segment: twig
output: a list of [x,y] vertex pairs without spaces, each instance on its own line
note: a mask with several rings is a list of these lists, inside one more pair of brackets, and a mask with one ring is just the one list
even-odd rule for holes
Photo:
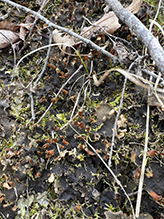
[[97,50],[98,50],[105,55],[112,59],[114,63],[118,63],[119,62],[118,58],[113,55],[107,51],[97,45],[90,40],[83,37],[73,32],[69,29],[59,26],[53,23],[47,19],[43,16],[39,14],[39,13],[32,10],[23,6],[13,2],[9,0],[2,0],[2,1],[11,5],[25,11],[34,15],[35,16],[36,16],[43,21],[50,27],[55,28],[62,31],[67,33],[69,34],[90,45]]
[[98,27],[106,34],[113,44],[117,44],[113,41],[112,37],[113,38],[116,40],[119,40],[125,43],[133,49],[135,50],[137,50],[133,47],[132,42],[130,42],[124,39],[113,35],[109,33],[105,30],[106,29],[99,25],[96,25],[89,20],[89,19],[84,16],[83,17],[90,25],[94,27]]
[[[46,56],[46,60],[43,68],[39,76],[35,82],[34,81],[34,85],[36,85],[42,77],[46,69],[46,68],[50,54],[51,50],[51,47],[48,47],[47,55]],[[50,29],[49,43],[50,46],[52,42],[52,32]]]
[[[73,112],[76,105],[76,103],[75,103],[71,116],[68,122],[61,127],[60,129],[62,130],[70,123],[78,116],[78,113],[76,113],[73,117]],[[81,111],[84,107],[84,106],[86,99],[87,95],[87,91],[88,85],[90,85],[89,81],[87,80],[83,85],[84,88],[84,84],[88,83],[84,91],[84,100],[82,106],[81,105],[80,109]],[[91,66],[89,76],[92,74],[93,66],[93,59],[91,62]],[[83,75],[79,77],[76,81],[83,76]],[[74,85],[73,83],[72,88]],[[80,92],[81,94],[81,89]],[[90,89],[91,91],[91,88]],[[90,94],[90,91],[89,92]]]
[[155,24],[161,31],[164,37],[164,31],[162,27],[161,28],[161,24],[160,26],[156,21],[150,19],[148,20],[152,23],[150,24]]
[[[61,151],[60,150],[59,144],[57,143],[56,142],[57,149],[60,156]],[[51,133],[52,139],[54,139],[54,133],[53,129]]]
[[149,21],[151,22],[149,29],[150,33],[152,29],[154,23],[156,23],[156,20],[158,16],[160,8],[162,1],[163,0],[160,0],[158,4],[158,8],[155,16],[153,20],[150,19]]
[[[42,77],[46,69],[46,68],[50,54],[51,50],[51,46],[50,47],[49,45],[46,57],[46,60],[43,67],[41,72],[39,76],[35,82],[34,81],[34,86],[35,88],[37,84]],[[31,123],[31,120],[35,120],[34,105],[33,94],[34,93],[30,92],[31,104],[31,112],[32,116],[30,120]],[[50,29],[49,44],[51,45],[52,41],[52,32]]]
[[2,214],[4,213],[0,212],[1,216],[5,219],[8,219]]
[[[102,75],[98,81],[97,78],[96,74],[93,75],[94,84],[97,86],[99,86],[102,82],[109,74],[109,73],[113,71],[117,71],[126,77],[132,82],[136,84],[136,85],[144,88],[147,89],[150,87],[152,87],[153,90],[153,87],[154,83],[147,80],[139,76],[128,72],[122,69],[114,68],[109,70],[108,70],[104,73],[103,77]],[[156,88],[156,91],[162,93],[164,93],[164,89],[158,88]]]
[[[42,14],[42,11],[45,6],[49,1],[50,0],[44,0],[44,1],[41,5],[40,9],[39,9],[38,13]],[[30,36],[33,30],[34,26],[35,26],[38,19],[38,17],[35,17],[35,19],[31,28],[30,29],[29,35],[27,36]]]
[[127,77],[125,77],[123,86],[121,98],[119,108],[117,112],[117,116],[116,116],[114,125],[113,130],[112,140],[111,143],[110,154],[108,162],[109,167],[113,166],[111,164],[112,160],[113,148],[115,144],[115,138],[117,127],[117,125],[120,114],[123,102],[125,90],[126,89]]
[[[117,116],[116,116],[114,125],[113,130],[112,140],[111,143],[110,154],[108,162],[108,164],[111,168],[112,164],[112,158],[113,150],[115,143],[114,144],[115,140],[115,136],[116,134],[118,121],[120,114],[123,102],[125,90],[126,89],[127,77],[126,75],[125,77],[123,86],[122,93],[120,103],[119,108],[117,112]],[[143,58],[139,56],[130,66],[128,70],[129,72],[133,66],[136,62],[138,62]]]
[[[151,76],[152,76],[157,79],[158,78],[158,74],[157,76],[154,72],[152,72],[146,69],[142,69],[143,72],[150,75]],[[160,78],[160,82],[161,80],[160,84],[163,85],[164,85],[164,79],[162,78]]]

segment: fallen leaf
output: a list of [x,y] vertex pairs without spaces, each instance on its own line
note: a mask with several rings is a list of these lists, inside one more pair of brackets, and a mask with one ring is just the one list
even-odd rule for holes
[[[105,13],[103,17],[97,21],[93,23],[94,24],[88,27],[83,29],[81,33],[81,36],[85,37],[89,37],[95,33],[97,32],[104,34],[105,34],[101,28],[106,29],[104,30],[111,34],[112,34],[121,26],[118,19],[114,13],[112,10],[112,12],[110,11],[109,13]],[[133,0],[133,1],[126,9],[131,12],[133,13],[137,13],[139,10],[142,3],[142,0]]]
[[33,24],[35,17],[31,15],[28,15],[25,19],[25,23],[22,23],[19,25],[6,21],[0,22],[0,49],[6,48],[7,47],[11,45],[11,43],[13,44],[20,40],[20,39],[24,41],[26,36],[30,29]]
[[10,41],[11,42],[14,43],[18,41],[20,39],[18,34],[9,30],[0,30],[0,49],[6,48],[7,47],[11,45]]
[[2,21],[4,22],[0,22],[0,29],[3,30],[1,29],[5,30],[9,30],[13,32],[15,32],[19,29],[19,25],[14,25],[16,24],[6,21]]
[[[75,44],[74,38],[70,35],[62,33],[56,29],[52,32],[53,39],[55,43],[57,43],[62,44],[67,44],[71,46]],[[63,45],[63,48],[62,48],[65,52],[65,50],[67,46],[65,45]]]
[[158,201],[162,199],[162,196],[160,196],[153,191],[152,192],[151,190],[150,195],[155,201]]

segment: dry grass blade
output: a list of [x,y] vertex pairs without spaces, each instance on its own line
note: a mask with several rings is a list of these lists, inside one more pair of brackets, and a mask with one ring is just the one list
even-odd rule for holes
[[[151,82],[141,77],[130,73],[122,69],[114,68],[109,70],[108,70],[104,73],[103,77],[102,75],[98,81],[96,74],[93,75],[93,79],[94,83],[95,86],[99,86],[105,79],[109,74],[110,72],[115,71],[119,72],[120,73],[126,77],[132,82],[138,86],[142,87],[146,89],[149,89],[149,87],[157,99],[159,101],[153,105],[158,106],[160,105],[163,109],[164,107],[164,105],[161,99],[163,99],[161,94],[163,94],[164,93],[164,89],[158,88],[157,85],[158,83],[155,85]],[[157,79],[157,83],[159,81],[158,77]],[[148,104],[151,105],[153,104]]]

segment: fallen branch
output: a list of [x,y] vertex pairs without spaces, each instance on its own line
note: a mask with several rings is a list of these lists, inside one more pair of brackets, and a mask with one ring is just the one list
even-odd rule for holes
[[161,73],[164,78],[164,51],[159,42],[149,31],[141,22],[137,17],[124,8],[121,4],[121,3],[116,0],[106,0],[106,1],[109,6],[120,20],[128,26],[137,36],[144,44],[149,51],[150,54],[153,60],[155,61],[156,65],[161,72]]

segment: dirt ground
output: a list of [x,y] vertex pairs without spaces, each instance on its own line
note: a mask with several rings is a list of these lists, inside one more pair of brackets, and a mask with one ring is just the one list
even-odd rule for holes
[[[123,69],[127,71],[132,63],[131,73],[137,74],[146,79],[150,78],[146,70],[152,71],[158,75],[158,70],[150,56],[144,56],[145,47],[125,24],[121,24],[121,27],[116,30],[112,38],[97,31],[89,36],[94,43],[102,47],[115,56],[119,58],[119,63],[114,64],[110,58],[85,43],[75,44],[76,53],[73,48],[58,46],[51,47],[46,68],[43,73],[42,77],[38,80],[46,60],[48,47],[37,51],[23,59],[20,63],[18,68],[14,70],[14,56],[11,46],[0,50],[0,162],[0,218],[34,218],[52,219],[61,218],[104,218],[109,219],[120,218],[132,218],[132,208],[124,192],[96,153],[107,163],[109,159],[114,125],[121,98],[124,81],[124,76],[116,71],[110,72],[100,85],[96,87],[93,75],[97,75],[98,79],[108,70],[115,67]],[[114,141],[111,168],[128,195],[135,210],[145,141],[147,110],[147,103],[150,107],[149,133],[145,175],[141,201],[140,218],[151,219],[164,219],[164,112],[157,100],[150,93],[148,97],[147,90],[127,81],[123,102]],[[93,22],[98,20],[104,15],[105,1],[86,0],[56,1],[50,0],[42,11],[42,15],[51,21],[61,26],[69,28],[75,32],[80,34],[84,26],[91,26],[84,17]],[[26,28],[25,40],[20,40],[15,46],[17,63],[26,54],[48,44],[52,30],[42,21],[38,20],[31,34]],[[4,16],[11,7],[10,15],[4,20],[17,25],[24,23],[29,13],[0,2],[0,16]],[[143,1],[140,11],[135,15],[149,28],[149,20],[154,18],[157,4]],[[12,1],[23,5],[35,11],[39,10],[41,5],[40,1]],[[164,38],[159,28],[153,27],[154,35],[158,37],[160,43],[164,46]],[[128,55],[122,59],[112,41],[126,50]],[[158,18],[159,23],[164,17],[164,3],[161,8]],[[139,55],[143,57],[139,63],[135,61]],[[124,6],[128,5],[131,1],[124,2]],[[44,115],[48,108],[48,112]]]

